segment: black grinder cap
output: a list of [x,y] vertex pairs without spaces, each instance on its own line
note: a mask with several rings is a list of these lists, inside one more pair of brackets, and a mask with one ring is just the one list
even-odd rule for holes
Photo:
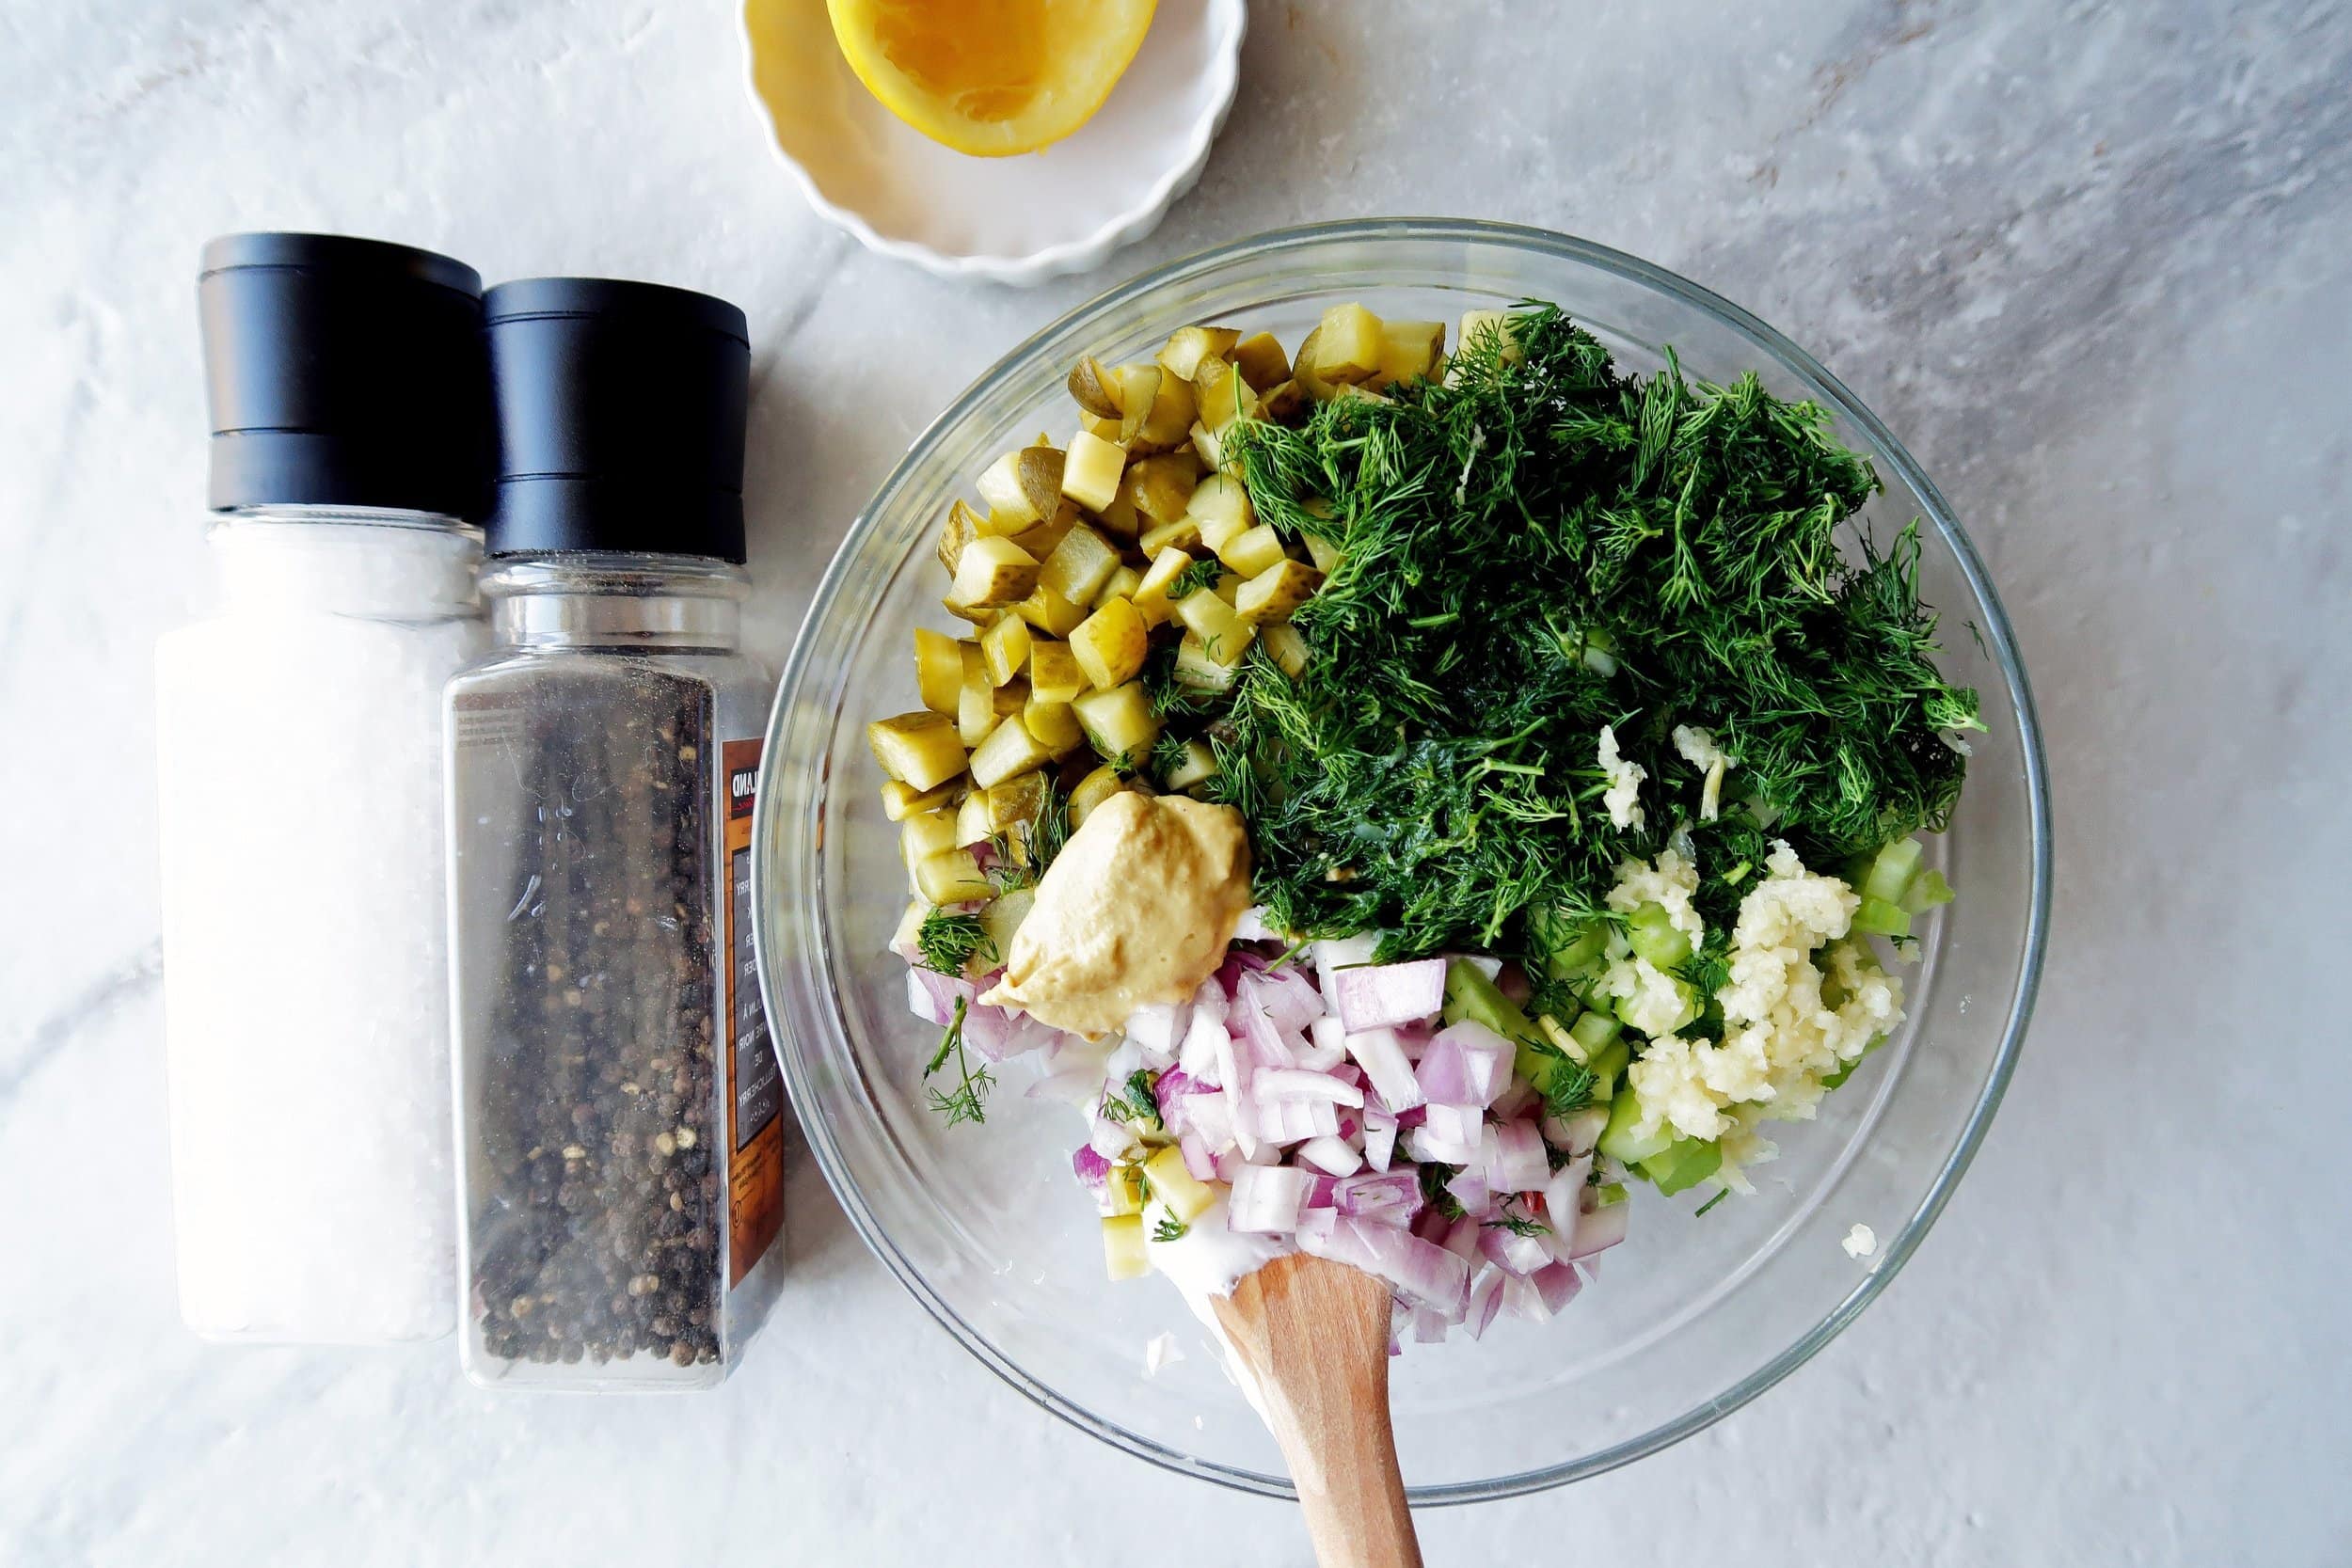
[[739,564],[746,561],[742,488],[750,359],[747,318],[735,306],[701,293],[641,282],[558,277],[508,282],[491,290],[484,302],[498,434],[497,495],[485,539],[492,556],[580,551],[638,552],[713,558]]
[[475,271],[445,256],[402,245],[340,235],[259,232],[221,236],[204,246],[198,290],[212,435],[209,505],[217,512],[273,505],[379,508],[434,513],[479,523],[487,510],[490,441],[486,367],[481,333],[481,281]]

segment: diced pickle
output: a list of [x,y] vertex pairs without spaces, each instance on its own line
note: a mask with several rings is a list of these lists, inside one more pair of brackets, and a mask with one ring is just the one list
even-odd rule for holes
[[1158,363],[1172,375],[1187,380],[1194,380],[1199,363],[1205,357],[1229,355],[1240,340],[1240,332],[1233,328],[1193,325],[1180,328],[1172,335],[1157,356]]
[[1135,608],[1149,626],[1162,625],[1173,617],[1173,608],[1167,593],[1176,578],[1193,563],[1193,557],[1184,549],[1169,546],[1152,558],[1151,566],[1143,575],[1132,596]]
[[1108,1278],[1114,1281],[1140,1277],[1152,1272],[1146,1246],[1142,1220],[1138,1213],[1104,1218],[1102,1222],[1106,1272]]
[[1233,605],[1244,620],[1259,624],[1284,621],[1317,590],[1324,576],[1311,567],[1286,558],[1244,582]]
[[974,539],[962,552],[949,597],[955,603],[975,608],[993,608],[1018,602],[1037,588],[1040,563],[1012,540],[993,537]]
[[949,716],[956,713],[963,672],[961,645],[956,640],[930,628],[917,628],[914,635],[918,692],[926,707]]
[[1138,537],[1144,523],[1124,485],[1123,477],[1120,486],[1109,503],[1097,513],[1097,525],[1106,536],[1132,544]]
[[1074,503],[1064,500],[1044,519],[1012,535],[1012,541],[1039,562],[1045,560],[1080,518],[1080,511]]
[[1519,345],[1508,313],[1501,310],[1483,309],[1468,311],[1461,318],[1456,335],[1459,347],[1466,350],[1475,345],[1483,349],[1491,344],[1499,344],[1501,359],[1508,363],[1523,358],[1523,351]]
[[1000,526],[1007,524],[1025,526],[1050,515],[1059,502],[1066,454],[1049,446],[1038,445],[1003,454],[979,477],[978,489]]
[[1017,614],[1036,630],[1055,638],[1066,638],[1073,629],[1086,618],[1087,610],[1050,590],[1041,587],[1012,607]]
[[986,842],[993,832],[984,790],[977,790],[965,798],[960,806],[955,818],[956,847],[966,847]]
[[1100,513],[1117,498],[1127,457],[1122,448],[1083,431],[1073,436],[1060,477],[1061,495],[1092,512]]
[[1002,964],[1011,951],[1013,938],[1034,906],[1035,895],[1032,889],[1019,888],[1003,893],[980,911],[981,923],[989,942],[975,954],[975,967],[994,968]]
[[953,780],[926,791],[919,791],[898,780],[889,779],[880,787],[885,816],[891,821],[902,821],[921,813],[943,808],[951,804],[958,783]]
[[1372,376],[1379,365],[1382,347],[1381,320],[1359,303],[1335,306],[1325,312],[1316,330],[1316,346],[1312,360],[1313,373],[1322,380],[1334,386],[1360,382]]
[[1032,641],[1030,676],[1033,701],[1066,705],[1087,689],[1086,674],[1066,644],[1040,638]]
[[1143,573],[1122,561],[1097,592],[1092,601],[1093,608],[1099,609],[1104,602],[1114,598],[1132,600],[1141,582]]
[[1294,679],[1304,673],[1310,653],[1305,639],[1295,628],[1284,624],[1263,626],[1260,632],[1260,639],[1267,653],[1284,673]]
[[1172,791],[1188,791],[1215,776],[1219,770],[1213,749],[1204,740],[1194,738],[1184,743],[1178,763],[1162,781],[1166,788]]
[[1083,356],[1070,372],[1067,384],[1070,394],[1087,415],[1115,420],[1120,417],[1120,407],[1116,396],[1112,373],[1091,356]]
[[872,721],[866,729],[869,745],[885,774],[918,790],[930,790],[952,779],[965,769],[963,748],[953,723],[942,715],[926,709]]
[[1117,547],[1093,530],[1082,524],[1073,527],[1038,571],[1035,586],[1057,594],[1073,605],[1089,605],[1106,579],[1120,562]]
[[1187,515],[1156,526],[1144,532],[1138,546],[1149,560],[1156,562],[1160,555],[1170,549],[1193,550],[1202,543],[1199,521]]
[[1288,380],[1292,372],[1290,360],[1279,341],[1270,333],[1260,332],[1242,339],[1229,356],[1252,389],[1261,393]]
[[957,723],[961,744],[968,748],[977,747],[995,725],[994,690],[984,657],[976,643],[962,643],[958,645],[964,670],[959,690]]
[[1171,1145],[1156,1150],[1144,1161],[1145,1178],[1153,1195],[1180,1223],[1188,1224],[1201,1216],[1217,1200],[1218,1190],[1192,1176],[1180,1148]]
[[[1029,627],[1016,615],[1006,613],[983,632],[978,641],[992,684],[1001,687],[1011,681],[1025,666],[1032,647]],[[960,684],[961,671],[959,663],[956,675]]]
[[1190,494],[1185,514],[1199,524],[1202,542],[1213,551],[1221,551],[1226,543],[1255,525],[1255,515],[1243,483],[1232,475],[1213,474],[1202,480]]
[[1043,813],[1048,794],[1047,781],[1042,773],[1031,770],[987,788],[985,795],[988,818],[993,832],[1007,832],[1016,824],[1032,823]]
[[1263,419],[1281,423],[1290,423],[1304,414],[1312,400],[1308,388],[1294,377],[1266,389],[1261,394],[1260,414]]
[[1242,620],[1232,607],[1216,594],[1193,593],[1176,603],[1176,615],[1199,639],[1208,657],[1228,668],[1239,662],[1254,634],[1254,627]]
[[1053,761],[1052,751],[1029,733],[1025,721],[1001,722],[971,754],[970,767],[973,783],[982,790]]
[[1041,701],[1033,694],[1023,711],[1023,721],[1033,737],[1057,758],[1065,755],[1086,742],[1084,733],[1070,704],[1063,701]]
[[1383,321],[1380,359],[1370,384],[1377,388],[1435,376],[1443,349],[1446,326],[1441,322]]
[[1001,721],[1022,711],[1030,697],[1029,683],[1024,678],[1017,676],[1002,685],[994,687],[992,692],[992,712],[997,720]]
[[935,554],[942,566],[952,576],[957,570],[964,546],[982,531],[981,519],[964,501],[958,499],[951,504],[935,547]]
[[1254,578],[1287,559],[1280,538],[1270,525],[1259,524],[1227,539],[1217,549],[1218,556],[1227,565],[1246,578]]
[[1141,458],[1128,467],[1121,492],[1141,516],[1161,524],[1184,515],[1199,480],[1198,459],[1193,453],[1184,451]]
[[1140,671],[1148,650],[1148,627],[1131,601],[1112,598],[1071,633],[1069,647],[1095,689],[1107,690],[1131,679]]
[[1125,787],[1125,782],[1116,768],[1106,764],[1089,772],[1072,788],[1069,804],[1069,816],[1073,829],[1081,824],[1095,807]]
[[901,853],[911,876],[914,875],[924,862],[933,856],[961,847],[957,831],[957,812],[943,809],[913,815],[901,823]]
[[1180,642],[1173,666],[1173,676],[1177,683],[1190,689],[1212,693],[1222,692],[1231,689],[1237,677],[1235,669],[1210,657],[1198,634],[1186,631]]
[[1073,705],[1094,748],[1107,761],[1132,768],[1140,764],[1158,738],[1162,722],[1139,683],[1131,682],[1107,690],[1088,692]]
[[937,905],[986,899],[995,891],[993,883],[980,870],[972,850],[959,847],[927,857],[914,869],[917,891]]

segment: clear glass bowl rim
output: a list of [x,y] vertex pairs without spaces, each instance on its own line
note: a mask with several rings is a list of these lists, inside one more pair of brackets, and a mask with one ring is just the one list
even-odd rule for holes
[[[1746,309],[1663,267],[1593,242],[1538,228],[1480,220],[1395,217],[1311,224],[1264,231],[1163,263],[1073,308],[1004,355],[918,436],[849,530],[818,585],[782,673],[767,736],[755,808],[753,903],[756,963],[787,1086],[798,1103],[809,1080],[783,996],[782,958],[771,931],[768,893],[777,839],[768,819],[780,794],[787,729],[803,684],[812,679],[811,650],[850,568],[899,489],[919,470],[939,434],[999,397],[1054,340],[1082,331],[1146,294],[1240,261],[1327,245],[1401,240],[1496,245],[1541,253],[1603,270],[1678,300],[1742,333],[1817,384],[1838,414],[1853,421],[1921,501],[1925,516],[1952,552],[1983,613],[1978,630],[2002,673],[2019,736],[2029,814],[2030,888],[2019,975],[1996,1055],[1953,1150],[1909,1221],[1883,1247],[1883,1260],[1808,1332],[1726,1391],[1645,1433],[1560,1465],[1474,1481],[1409,1488],[1414,1506],[1438,1506],[1493,1500],[1545,1490],[1600,1474],[1678,1443],[1750,1402],[1808,1361],[1888,1286],[1920,1243],[1970,1164],[2006,1091],[2023,1044],[2042,972],[2049,916],[2052,844],[2046,759],[2030,689],[2009,620],[1980,557],[1940,492],[1891,430],[1816,358]],[[1108,1444],[1168,1469],[1260,1496],[1295,1497],[1285,1481],[1195,1458],[1138,1435],[1065,1398],[1001,1354],[961,1319],[895,1246],[851,1180],[821,1118],[803,1117],[801,1122],[829,1186],[871,1251],[961,1346],[1036,1404]]]

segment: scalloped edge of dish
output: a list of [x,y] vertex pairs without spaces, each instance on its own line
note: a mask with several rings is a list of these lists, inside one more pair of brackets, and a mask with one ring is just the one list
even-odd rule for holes
[[784,166],[812,212],[852,236],[864,248],[948,279],[975,278],[1013,287],[1032,287],[1055,277],[1094,270],[1119,250],[1148,236],[1198,181],[1237,99],[1241,48],[1248,28],[1246,0],[1210,0],[1210,25],[1228,30],[1214,51],[1208,108],[1193,127],[1183,156],[1152,182],[1141,202],[1112,216],[1088,236],[1019,256],[951,253],[916,240],[882,235],[861,213],[824,197],[806,166],[784,148],[772,110],[757,88],[755,57],[748,12],[755,0],[743,0],[735,11],[742,53],[741,82],[760,118],[771,154]]

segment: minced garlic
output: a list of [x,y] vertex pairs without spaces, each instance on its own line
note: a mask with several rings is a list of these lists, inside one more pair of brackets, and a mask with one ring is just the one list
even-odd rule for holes
[[[1809,1119],[1823,1091],[1820,1080],[1861,1055],[1872,1040],[1897,1027],[1903,1018],[1901,984],[1880,969],[1862,943],[1845,942],[1859,898],[1841,879],[1808,873],[1788,846],[1777,842],[1768,861],[1768,876],[1742,900],[1728,955],[1729,981],[1716,995],[1725,1021],[1721,1041],[1688,1040],[1669,1033],[1654,1037],[1628,1072],[1643,1114],[1636,1131],[1652,1136],[1662,1125],[1691,1138],[1724,1139],[1727,1169],[1770,1157],[1771,1146],[1753,1132],[1760,1119]],[[1844,994],[1834,1007],[1822,998],[1825,978]],[[1827,976],[1816,961],[1817,950],[1831,942]]]
[[1612,823],[1621,830],[1641,828],[1645,820],[1645,812],[1638,800],[1639,789],[1647,777],[1645,768],[1621,755],[1613,726],[1604,725],[1598,736],[1597,762],[1611,781],[1602,798]]

